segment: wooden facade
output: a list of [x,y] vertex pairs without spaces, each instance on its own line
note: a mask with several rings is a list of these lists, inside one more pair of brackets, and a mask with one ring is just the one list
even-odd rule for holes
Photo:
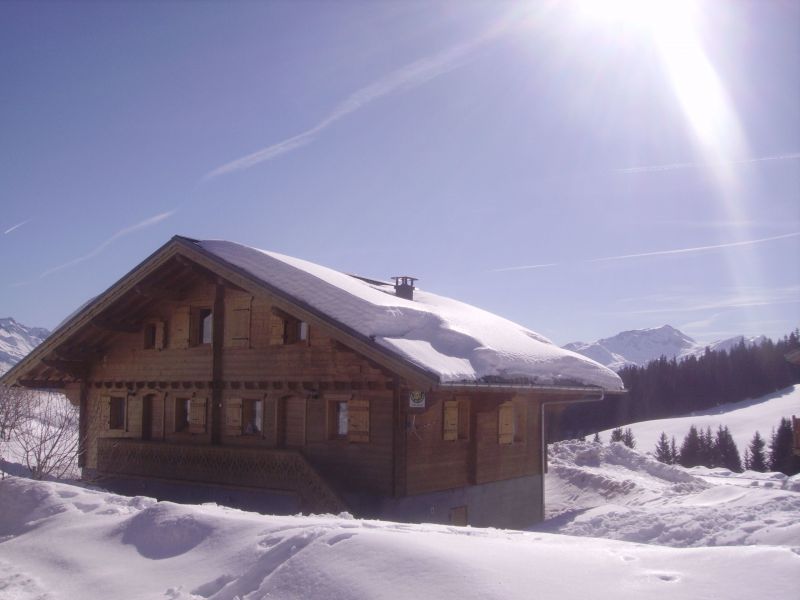
[[[544,420],[551,405],[602,398],[597,388],[547,388],[512,384],[450,386],[273,288],[196,249],[189,239],[174,238],[71,319],[3,378],[5,383],[63,390],[81,409],[81,465],[86,476],[212,486],[228,489],[280,492],[294,498],[299,511],[352,511],[355,515],[404,520],[521,527],[543,516]],[[273,509],[266,494],[263,510]]]

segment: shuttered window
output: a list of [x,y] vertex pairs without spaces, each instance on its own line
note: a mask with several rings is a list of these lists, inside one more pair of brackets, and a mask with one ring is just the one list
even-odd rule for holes
[[185,306],[176,308],[170,322],[170,341],[171,347],[178,348],[188,348],[190,339],[190,324],[191,320],[190,311],[190,307]]
[[237,399],[227,399],[225,406],[225,434],[229,436],[238,436],[242,434],[242,399],[235,398]]
[[252,296],[234,296],[230,298],[230,308],[228,312],[228,322],[226,322],[226,337],[228,337],[227,345],[235,347],[250,347],[251,313]]
[[206,398],[198,398],[196,397],[191,399],[190,405],[189,424],[189,429],[190,433],[204,433],[206,429]]
[[444,401],[443,412],[443,441],[454,441],[458,439],[459,427],[459,404],[457,400]]
[[359,399],[353,398],[348,401],[347,412],[348,410],[348,430],[347,437],[350,442],[364,443],[369,442],[370,421],[369,406],[369,399]]
[[144,328],[144,348],[149,349],[162,350],[165,346],[165,323],[162,321],[154,321],[145,323]]
[[125,431],[141,435],[142,429],[142,398],[134,395],[130,395],[127,397],[126,408]]
[[109,396],[107,395],[100,398],[100,415],[101,427],[106,430],[124,430],[125,426],[125,396]]

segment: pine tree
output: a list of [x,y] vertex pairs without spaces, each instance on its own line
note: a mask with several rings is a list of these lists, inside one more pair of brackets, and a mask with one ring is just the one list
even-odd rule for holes
[[747,470],[752,470],[752,462],[749,447],[745,449],[744,455],[743,457],[743,461],[744,469]]
[[742,472],[742,465],[738,449],[727,426],[719,426],[717,431],[715,443],[715,449],[719,466],[726,468],[734,472]]
[[761,472],[765,472],[767,469],[766,459],[764,453],[765,443],[759,432],[756,431],[749,445],[750,461],[750,470]]
[[610,440],[612,442],[622,442],[623,440],[623,431],[621,427],[619,427],[612,430]]
[[662,432],[656,445],[655,450],[655,458],[659,461],[666,464],[673,464],[673,458],[669,442],[666,434]]
[[594,435],[593,441],[597,443],[601,443],[601,440],[600,436],[598,432],[597,431]]
[[769,469],[772,471],[778,471],[790,476],[800,472],[800,460],[794,456],[793,449],[793,435],[791,421],[787,418],[782,418],[778,427],[774,432],[772,436],[769,451]]
[[701,451],[701,443],[699,434],[695,426],[691,425],[689,431],[684,439],[680,450],[679,459],[679,463],[685,467],[692,467],[700,465]]
[[671,464],[678,464],[679,460],[679,452],[676,445],[676,441],[675,436],[672,436],[670,442]]
[[630,428],[626,428],[623,434],[622,438],[622,442],[629,448],[634,449],[636,445],[636,442],[632,431]]

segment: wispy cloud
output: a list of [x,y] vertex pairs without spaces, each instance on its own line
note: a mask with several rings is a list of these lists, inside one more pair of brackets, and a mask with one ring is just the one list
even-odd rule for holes
[[800,159],[800,153],[787,153],[785,154],[773,155],[755,158],[713,163],[703,163],[689,162],[632,167],[616,169],[615,172],[623,174],[648,173],[698,168],[722,164],[728,165],[749,164],[762,162],[795,160]]
[[29,219],[14,225],[3,232],[4,235],[6,235],[25,225],[31,221],[31,219]]
[[500,34],[507,26],[507,22],[503,20],[471,41],[453,46],[441,52],[408,64],[357,90],[336,106],[316,125],[300,133],[218,167],[204,175],[203,180],[209,180],[222,175],[246,169],[263,162],[268,161],[304,146],[312,141],[322,132],[336,122],[381,98],[393,93],[410,89],[421,85],[462,65],[473,52]]
[[166,212],[160,213],[135,224],[126,227],[116,232],[88,253],[84,255],[43,271],[36,279],[17,283],[11,284],[12,288],[30,284],[34,281],[44,278],[52,274],[68,268],[73,267],[98,255],[110,245],[121,238],[135,232],[157,224],[171,217],[176,211],[172,210]]
[[[648,252],[613,256],[583,259],[584,260],[570,261],[580,264],[623,260],[637,258],[694,253],[726,248],[754,245],[762,243],[800,236],[800,231],[786,234],[764,238],[719,244]],[[562,262],[560,263],[551,263],[532,265],[526,265],[493,269],[492,272],[502,272],[535,269],[565,265],[571,262]]]

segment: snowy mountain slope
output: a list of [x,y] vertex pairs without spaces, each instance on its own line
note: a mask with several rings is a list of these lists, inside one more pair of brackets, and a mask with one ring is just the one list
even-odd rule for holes
[[17,322],[12,318],[2,318],[0,322],[0,374],[4,373],[45,339],[51,333],[44,328],[28,327]]
[[642,366],[653,360],[658,360],[661,356],[683,358],[692,355],[701,356],[707,346],[712,350],[730,350],[743,341],[748,345],[758,344],[765,340],[765,336],[746,337],[738,336],[705,344],[698,342],[679,330],[668,325],[662,327],[627,331],[589,343],[581,342],[568,343],[564,348],[588,357],[616,371],[628,365],[637,365]]
[[141,498],[128,498],[68,485],[10,478],[0,483],[0,589],[6,597],[22,600],[38,598],[214,600],[309,599],[528,599],[533,594],[561,600],[581,600],[612,595],[617,600],[723,598],[727,600],[792,597],[800,570],[800,556],[787,545],[673,548],[541,533],[355,520],[346,516],[279,517],[259,515],[211,505],[186,506]]
[[[741,455],[757,429],[764,439],[768,440],[773,427],[777,427],[782,417],[800,416],[800,384],[761,397],[724,405],[708,410],[672,418],[646,421],[629,425],[634,435],[638,449],[644,452],[652,452],[662,431],[670,438],[675,436],[678,447],[693,423],[698,429],[711,427],[713,433],[721,425],[728,426]],[[610,430],[600,432],[601,439],[607,442],[610,438]]]
[[[548,520],[536,530],[680,547],[770,544],[800,546],[800,476],[775,478],[775,474],[761,474],[763,486],[753,485],[752,473],[734,474],[728,471],[728,478],[705,479],[693,470],[663,464],[620,443],[607,444],[567,440],[550,446],[550,467],[546,479]],[[741,476],[748,487],[727,485]]]

